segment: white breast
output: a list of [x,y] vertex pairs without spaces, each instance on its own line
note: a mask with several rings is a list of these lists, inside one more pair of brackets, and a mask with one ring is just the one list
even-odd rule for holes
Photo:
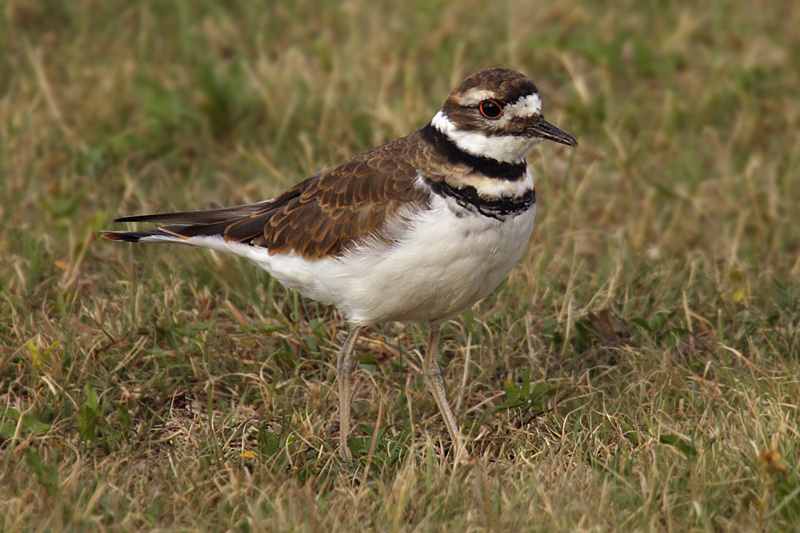
[[395,221],[398,240],[391,244],[376,240],[364,243],[340,257],[317,260],[307,260],[293,253],[270,255],[266,249],[225,241],[220,237],[194,237],[185,242],[243,256],[265,269],[284,285],[320,302],[333,305],[340,309],[351,323],[368,325],[389,321],[425,321],[440,322],[451,318],[491,293],[515,265],[526,248],[533,227],[535,207],[515,217],[501,221],[470,212],[439,196],[433,196],[429,210],[412,213]]

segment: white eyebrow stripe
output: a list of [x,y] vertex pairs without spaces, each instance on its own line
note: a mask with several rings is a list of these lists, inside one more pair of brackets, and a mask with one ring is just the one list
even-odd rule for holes
[[504,112],[516,117],[529,117],[541,113],[542,102],[539,94],[534,93],[519,99],[514,104],[508,105],[504,108]]
[[483,89],[473,88],[454,98],[459,105],[466,106],[471,106],[476,105],[485,100],[498,98],[495,92]]
[[[541,114],[542,101],[539,94],[533,93],[520,98],[515,103],[504,106],[504,113],[511,117],[529,117],[537,114]],[[465,107],[475,106],[483,101],[498,98],[495,92],[477,88],[473,88],[456,98],[458,104]]]

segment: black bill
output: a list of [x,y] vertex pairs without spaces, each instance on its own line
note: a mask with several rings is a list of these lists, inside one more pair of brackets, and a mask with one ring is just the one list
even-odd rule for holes
[[540,138],[571,146],[577,146],[578,144],[576,140],[569,134],[548,122],[541,116],[534,124],[528,127],[528,131]]

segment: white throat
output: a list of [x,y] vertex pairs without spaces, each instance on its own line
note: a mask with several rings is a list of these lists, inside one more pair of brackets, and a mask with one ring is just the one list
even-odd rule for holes
[[490,158],[502,162],[516,164],[524,162],[525,155],[532,150],[539,140],[525,136],[505,135],[488,136],[478,132],[459,130],[441,110],[430,120],[433,127],[450,139],[458,148],[471,155]]

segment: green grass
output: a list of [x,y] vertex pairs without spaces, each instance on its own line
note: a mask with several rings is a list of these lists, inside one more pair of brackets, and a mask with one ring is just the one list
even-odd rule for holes
[[[800,209],[799,11],[792,2],[600,3],[590,1],[482,3],[413,2],[400,10],[385,2],[330,2],[92,1],[7,0],[0,9],[0,522],[1,530],[301,530],[796,531],[800,522],[798,399],[800,395]],[[530,74],[544,95],[547,118],[579,139],[577,151],[548,144],[529,157],[537,175],[538,219],[527,254],[500,290],[445,327],[442,359],[449,398],[471,439],[472,462],[452,467],[444,425],[419,373],[424,327],[384,325],[359,340],[354,432],[350,444],[360,468],[356,476],[338,469],[334,360],[346,329],[340,314],[294,295],[243,261],[182,248],[122,246],[96,239],[117,215],[242,203],[267,198],[316,170],[425,124],[463,74],[489,66],[510,66]]]

